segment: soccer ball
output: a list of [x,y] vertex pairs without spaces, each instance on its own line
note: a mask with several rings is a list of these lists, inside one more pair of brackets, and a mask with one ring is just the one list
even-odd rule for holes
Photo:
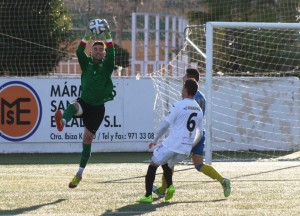
[[105,27],[106,23],[101,19],[95,19],[91,20],[89,24],[89,28],[91,32],[97,35],[99,35],[105,31],[106,30]]

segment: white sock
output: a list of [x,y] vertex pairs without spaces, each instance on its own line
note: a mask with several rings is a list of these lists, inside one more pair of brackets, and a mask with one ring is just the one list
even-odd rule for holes
[[79,167],[79,168],[76,174],[77,176],[82,177],[83,172],[85,168]]

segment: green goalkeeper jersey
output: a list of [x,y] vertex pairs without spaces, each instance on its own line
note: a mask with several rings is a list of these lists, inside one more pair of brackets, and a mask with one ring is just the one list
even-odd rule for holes
[[106,49],[106,55],[101,62],[97,63],[93,61],[92,57],[87,55],[85,52],[86,44],[87,46],[87,42],[84,38],[80,43],[76,51],[77,57],[78,57],[78,61],[82,71],[81,78],[81,84],[82,90],[81,99],[87,103],[94,106],[103,104],[106,102],[114,99],[113,90],[113,83],[111,77],[112,73],[114,69],[115,61],[115,53],[113,44],[111,41],[106,43],[107,48]]

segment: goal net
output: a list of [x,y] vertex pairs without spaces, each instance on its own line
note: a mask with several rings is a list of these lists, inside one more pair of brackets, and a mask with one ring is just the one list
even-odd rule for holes
[[176,69],[177,75],[164,77],[162,73],[167,73],[162,70],[156,73],[158,78],[154,78],[154,82],[157,89],[157,98],[159,98],[161,113],[166,113],[172,103],[180,99],[182,80],[186,68],[191,67],[196,68],[201,72],[200,89],[206,96],[206,119],[205,123],[206,133],[206,157],[207,163],[217,159],[224,160],[244,160],[276,158],[300,149],[299,83],[300,61],[300,24],[252,23],[217,23],[213,22],[206,25],[199,25],[187,27],[185,33],[187,42],[184,47],[168,66]]

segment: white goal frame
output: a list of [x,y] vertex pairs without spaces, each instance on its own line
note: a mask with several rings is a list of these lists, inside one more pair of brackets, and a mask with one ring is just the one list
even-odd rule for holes
[[[206,127],[205,125],[206,133],[205,158],[207,164],[212,164],[212,90],[213,68],[213,34],[214,28],[257,28],[280,29],[300,29],[300,23],[274,23],[252,22],[206,22],[206,55],[190,40],[186,38],[187,42],[202,56],[205,58],[206,66],[205,80],[206,98]],[[195,26],[189,26],[186,28],[193,27],[197,27]]]

